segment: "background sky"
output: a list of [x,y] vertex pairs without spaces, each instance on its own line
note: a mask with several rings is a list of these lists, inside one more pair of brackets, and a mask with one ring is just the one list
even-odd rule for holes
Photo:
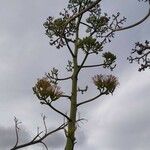
[[[28,0],[24,1],[16,0],[0,0],[0,86],[0,150],[7,150],[14,145],[15,141],[14,128],[14,115],[22,122],[20,134],[21,141],[28,141],[32,136],[36,134],[37,128],[43,129],[41,114],[45,114],[47,117],[47,125],[49,129],[53,129],[63,122],[63,118],[51,110],[47,107],[41,106],[37,98],[33,95],[32,88],[36,82],[37,78],[41,78],[47,72],[54,67],[58,68],[62,77],[66,75],[65,70],[65,66],[69,58],[66,49],[58,50],[54,47],[50,47],[48,38],[46,37],[43,25],[42,25],[48,16],[58,16],[59,12],[67,5],[67,0],[42,0]],[[106,51],[113,51],[117,56],[117,66],[113,74],[118,76],[120,84],[113,96],[103,96],[93,103],[82,106],[79,110],[80,116],[89,120],[79,124],[80,126],[77,132],[77,140],[76,149],[80,150],[84,149],[91,150],[97,150],[101,149],[106,150],[149,150],[150,144],[150,108],[150,94],[149,90],[150,82],[149,78],[150,74],[149,70],[142,72],[137,72],[138,68],[137,64],[130,64],[126,59],[130,54],[135,42],[139,41],[150,40],[150,31],[149,27],[150,23],[150,19],[149,19],[139,26],[129,30],[117,33],[111,44],[108,44],[105,48]],[[136,0],[128,0],[124,1],[118,0],[111,1],[107,0],[102,3],[103,12],[110,14],[120,11],[122,15],[127,17],[127,21],[126,25],[130,24],[144,16],[147,12],[148,9],[145,3],[140,3]],[[52,136],[46,141],[52,150],[62,150],[64,145],[64,137],[62,131]],[[82,88],[86,84],[91,85],[92,83],[91,79],[84,76],[90,77],[94,74],[106,72],[105,70],[94,69],[83,73],[79,84]],[[64,112],[67,111],[65,99],[55,105]],[[86,98],[95,96],[95,92],[96,88],[92,87],[88,92],[90,92],[84,97]],[[43,150],[45,149],[38,144],[37,146],[26,148],[26,150]],[[69,83],[65,83],[64,89],[69,89]],[[95,64],[95,59],[89,61]],[[108,70],[108,74],[113,73]]]

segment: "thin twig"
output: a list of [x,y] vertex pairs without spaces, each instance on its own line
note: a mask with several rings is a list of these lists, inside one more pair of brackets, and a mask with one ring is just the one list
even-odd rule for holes
[[16,138],[16,142],[14,147],[16,147],[17,146],[19,141],[19,137],[18,132],[19,128],[18,125],[22,122],[18,122],[18,120],[15,116],[14,118],[15,124],[15,130]]
[[46,116],[44,114],[43,118],[43,122],[45,130],[45,134],[47,134],[47,128],[46,123],[45,119],[46,121]]
[[[46,134],[45,134],[41,137],[40,138],[35,140],[31,140],[31,141],[24,144],[18,145],[17,147],[17,145],[11,149],[9,150],[15,150],[19,149],[33,145],[40,143],[42,143],[43,145],[43,140],[50,135],[60,130],[64,129],[67,125],[67,123],[63,123],[63,124],[59,126],[59,127],[54,130],[51,131]],[[38,135],[34,136],[37,137],[38,137]],[[45,146],[46,144],[44,142]]]
[[48,150],[48,149],[47,145],[43,142],[42,141],[39,143],[43,144],[46,149],[47,150]]

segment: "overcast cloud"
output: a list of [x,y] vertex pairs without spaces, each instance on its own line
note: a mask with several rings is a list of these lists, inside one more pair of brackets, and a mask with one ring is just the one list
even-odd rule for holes
[[[11,148],[15,145],[16,141],[15,129],[11,127],[4,127],[0,126],[0,148],[4,150],[7,150]],[[19,134],[19,142],[20,144],[25,142],[29,141],[30,137],[30,135],[22,126],[22,129],[18,132]]]
[[[47,117],[47,126],[50,128],[59,126],[63,121],[62,117],[58,115],[48,108],[40,105],[32,90],[37,78],[42,77],[46,71],[47,72],[54,67],[58,68],[62,76],[66,75],[62,64],[66,65],[69,56],[64,50],[56,50],[55,47],[50,47],[48,43],[49,39],[46,37],[44,29],[42,25],[49,15],[57,16],[64,6],[66,6],[68,0],[46,0],[42,1],[38,0],[27,0],[23,1],[17,0],[0,0],[0,86],[0,150],[6,150],[15,144],[14,126],[13,117],[15,116],[22,122],[21,135],[21,142],[29,140],[32,136],[36,134],[37,127],[43,128],[41,114],[45,114]],[[105,48],[106,51],[113,51],[118,57],[116,70],[114,70],[114,74],[118,76],[120,84],[113,96],[105,96],[100,98],[89,106],[88,104],[79,108],[80,115],[88,120],[78,124],[80,127],[77,133],[77,139],[76,150],[84,150],[82,149],[93,150],[149,150],[150,144],[150,108],[150,94],[149,92],[150,82],[149,78],[150,74],[149,70],[139,73],[137,64],[129,64],[126,59],[129,55],[133,47],[135,42],[139,41],[150,40],[150,28],[149,30],[150,18],[141,25],[131,30],[117,33],[115,38],[112,43],[107,45]],[[140,3],[136,0],[131,1],[129,0],[124,1],[118,0],[111,1],[107,0],[103,2],[102,8],[109,14],[119,12],[127,17],[127,21],[126,25],[142,18],[147,12],[147,8],[144,3]],[[63,131],[47,139],[47,145],[54,150],[62,150],[65,142]],[[67,109],[67,104],[64,104],[65,100],[55,105],[66,113]],[[93,70],[82,74],[91,77],[90,73],[93,75],[101,72],[94,68]],[[84,97],[86,98],[95,96],[95,88],[91,87],[89,93]],[[27,148],[26,150],[40,150],[44,148],[39,145]],[[84,87],[84,84],[86,84],[87,78],[80,78],[80,85]],[[67,90],[69,85],[67,83],[63,88]],[[95,59],[92,59],[88,62],[96,63]],[[108,71],[100,69],[105,73]],[[88,84],[90,85],[91,81]]]

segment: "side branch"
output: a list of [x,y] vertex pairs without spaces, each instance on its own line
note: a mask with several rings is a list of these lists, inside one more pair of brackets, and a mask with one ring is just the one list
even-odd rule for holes
[[103,62],[102,64],[92,65],[88,65],[82,66],[82,68],[86,68],[99,67],[105,65]]
[[68,120],[71,121],[71,119],[66,115],[60,111],[55,108],[55,107],[50,104],[53,102],[48,103],[50,102],[45,101],[40,103],[43,104],[47,105],[51,108],[56,112],[64,117]]
[[63,94],[59,97],[64,97],[70,99],[71,99],[71,96],[67,95],[63,95]]
[[61,81],[68,80],[72,78],[70,75],[70,77],[62,78],[57,78],[52,76],[48,73],[47,75],[46,73],[46,77],[47,77],[54,80]]
[[65,36],[64,39],[66,43],[66,45],[72,57],[75,57],[69,44],[67,39],[66,38]]
[[102,93],[101,93],[93,98],[90,99],[79,103],[78,102],[77,107],[84,104],[91,102],[95,100],[101,96],[107,93],[104,93],[106,92]]
[[[40,143],[44,145],[47,150],[48,148],[46,145],[43,141],[45,138],[54,133],[65,128],[67,125],[67,123],[64,123],[57,128],[56,129],[46,133],[42,136],[41,135],[44,131],[39,132],[41,133],[37,133],[37,135],[30,141],[24,144],[18,145],[19,144],[16,145],[12,148],[9,150],[15,150],[19,149],[33,145],[34,145],[39,143],[40,145]],[[16,121],[15,122],[16,124]],[[17,127],[18,129],[18,126]]]
[[83,22],[79,22],[82,24],[92,29],[93,27]]
[[[58,81],[62,81],[66,80],[71,79],[71,77],[67,77],[65,78],[57,78]],[[54,78],[53,77],[53,79],[54,79]]]
[[150,42],[146,40],[144,44],[140,43],[139,42],[135,43],[135,47],[136,48],[132,49],[131,56],[130,56],[127,58],[131,64],[132,63],[134,62],[134,61],[138,63],[140,66],[138,70],[140,71],[144,71],[146,68],[150,68],[150,61],[149,57],[150,53]]
[[137,26],[145,21],[150,15],[150,7],[149,10],[146,16],[139,21],[133,24],[126,27],[121,28],[117,29],[111,29],[113,32],[120,31],[132,28],[136,26]]
[[77,67],[79,67],[78,70],[77,75],[81,69],[82,69],[84,64],[88,57],[89,53],[87,52],[80,66]]

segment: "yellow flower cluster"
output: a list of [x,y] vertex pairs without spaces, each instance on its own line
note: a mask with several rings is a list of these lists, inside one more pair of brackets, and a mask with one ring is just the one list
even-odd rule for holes
[[105,75],[99,74],[101,75],[96,75],[92,78],[94,83],[101,92],[106,92],[107,94],[111,93],[112,94],[119,83],[116,77],[112,75]]
[[38,79],[37,83],[36,84],[33,88],[33,90],[37,97],[41,100],[44,100],[42,99],[47,100],[45,99],[49,98],[53,101],[58,99],[63,93],[64,92],[60,91],[60,87],[59,87],[48,80],[48,78],[41,78],[43,79]]

